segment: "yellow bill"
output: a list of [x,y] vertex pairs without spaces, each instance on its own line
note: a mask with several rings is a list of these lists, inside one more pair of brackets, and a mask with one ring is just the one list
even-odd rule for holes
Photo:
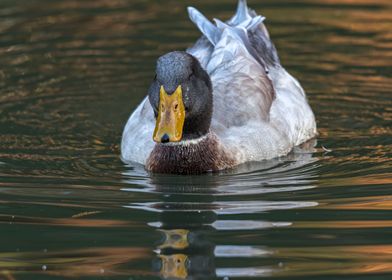
[[157,120],[156,121],[156,125],[153,137],[154,141],[159,143],[170,142],[177,142],[181,141],[183,132],[183,128],[185,120],[185,107],[183,101],[182,93],[182,89],[181,84],[172,95],[167,94],[163,86],[161,86],[160,91],[160,97]]

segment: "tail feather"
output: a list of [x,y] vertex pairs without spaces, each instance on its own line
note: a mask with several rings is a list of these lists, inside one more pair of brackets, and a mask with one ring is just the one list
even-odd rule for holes
[[252,10],[248,8],[246,0],[239,0],[236,13],[233,18],[226,22],[223,22],[214,18],[215,24],[214,24],[196,9],[192,7],[188,7],[188,11],[190,19],[198,28],[208,41],[205,47],[209,49],[208,42],[213,46],[217,45],[221,39],[225,31],[228,30],[243,42],[244,45],[252,56],[268,71],[267,66],[279,64],[279,59],[275,48],[272,42],[270,41],[268,32],[264,24],[265,17],[258,15]]
[[258,28],[259,28],[265,19],[265,17],[261,16],[257,16],[253,18],[251,18],[245,21],[238,25],[235,25],[233,26],[228,23],[225,23],[220,20],[216,18],[214,18],[214,21],[217,27],[222,30],[229,27],[238,28],[243,28],[247,30],[248,31],[253,31]]
[[188,7],[188,10],[189,16],[192,22],[198,27],[202,34],[206,36],[209,41],[214,45],[215,45],[219,42],[222,33],[221,30],[212,23],[201,13],[196,9],[192,7]]
[[231,25],[232,25],[236,26],[252,18],[252,17],[249,12],[249,9],[247,5],[247,1],[245,0],[239,0],[236,13],[232,19],[227,22]]
[[267,74],[269,73],[269,70],[267,65],[263,58],[258,54],[256,50],[252,44],[249,39],[247,30],[245,28],[237,27],[231,27],[231,32],[234,32],[238,34],[243,43],[247,50],[253,57],[264,69]]
[[229,27],[229,25],[216,18],[213,19],[216,25],[219,29],[224,30],[224,29]]
[[262,24],[265,19],[265,17],[261,16],[257,16],[255,17],[250,19],[238,25],[238,27],[243,27],[247,29],[249,31],[253,31],[258,28]]
[[230,26],[244,28],[249,31],[253,31],[261,25],[266,18],[262,16],[251,17],[245,0],[239,0],[237,12],[233,19],[225,23],[219,20],[215,19],[216,26],[211,22],[200,12],[196,8],[192,7],[188,7],[189,16],[192,22],[198,27],[202,34],[206,36],[209,41],[215,46],[221,38],[222,32],[227,26]]

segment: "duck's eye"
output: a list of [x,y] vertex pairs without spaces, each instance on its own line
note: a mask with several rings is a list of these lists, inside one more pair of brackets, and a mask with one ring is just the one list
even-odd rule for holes
[[179,109],[178,108],[178,104],[175,104],[174,107],[175,110]]
[[161,111],[164,112],[165,111],[165,107],[162,103],[161,105]]

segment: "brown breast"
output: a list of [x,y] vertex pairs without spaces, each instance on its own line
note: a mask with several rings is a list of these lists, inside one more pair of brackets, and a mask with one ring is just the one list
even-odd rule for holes
[[210,133],[203,139],[195,143],[177,144],[157,144],[153,150],[147,162],[146,167],[147,170],[155,173],[180,174],[186,175],[195,174],[199,174],[232,168],[235,164],[234,158],[227,153],[220,144],[216,136]]

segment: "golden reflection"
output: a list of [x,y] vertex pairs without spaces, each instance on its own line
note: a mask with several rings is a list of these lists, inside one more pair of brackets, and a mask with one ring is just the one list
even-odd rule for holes
[[[376,263],[372,263],[371,261],[362,260],[364,261],[352,262],[344,263],[340,261],[323,261],[319,262],[309,261],[297,262],[287,267],[285,272],[275,274],[275,276],[289,277],[300,276],[315,276],[338,275],[351,275],[385,273],[392,273],[392,262],[388,262],[382,261]],[[337,255],[335,254],[335,260]]]
[[45,274],[65,277],[108,276],[123,275],[121,276],[136,275],[151,275],[154,273],[139,270],[134,264],[141,260],[151,258],[151,254],[149,250],[145,248],[134,248],[136,247],[122,248],[111,247],[107,248],[94,248],[86,249],[66,250],[59,252],[54,252],[38,253],[34,252],[18,253],[0,253],[0,269],[16,271],[33,272],[45,270]]
[[24,224],[47,225],[53,226],[82,227],[94,227],[98,228],[107,227],[128,227],[135,226],[135,223],[129,222],[130,221],[96,219],[89,219],[67,218],[47,218],[33,217],[9,215],[0,215],[0,223],[5,223]]
[[[161,262],[161,266],[160,273],[163,278],[168,279],[174,278],[179,279],[186,279],[188,276],[188,268],[187,270],[188,256],[184,254],[161,255],[157,255],[159,256]],[[160,249],[169,249],[184,250],[188,248],[189,246],[188,238],[189,230],[176,229],[174,230],[159,230],[164,236],[164,240],[162,244],[157,247]]]
[[[333,26],[361,33],[366,32],[386,32],[390,33],[390,13],[391,3],[389,0],[367,1],[356,1],[351,4],[359,5],[357,4],[363,4],[376,5],[380,7],[379,9],[368,9],[364,10],[354,9],[344,10],[341,14],[334,17],[321,18],[317,20],[325,26]],[[337,5],[338,4],[346,4],[347,1],[335,1]],[[335,2],[333,1],[323,0],[322,2],[326,3],[330,3]],[[388,6],[390,7],[382,7],[382,5]],[[341,18],[344,17],[344,20]]]
[[179,249],[185,249],[189,246],[188,239],[189,230],[176,229],[174,230],[159,230],[164,234],[165,238],[164,242],[157,248],[162,249],[168,248]]
[[372,262],[390,261],[392,266],[392,245],[374,245],[352,246],[345,245],[343,246],[307,247],[298,248],[283,248],[276,252],[276,257],[283,256],[293,258],[302,258],[323,259],[326,264],[328,260],[350,261],[354,261],[359,262],[361,261],[365,263],[370,257]]
[[392,263],[390,262],[384,262],[386,263],[379,262],[381,263],[371,264],[363,264],[363,266],[359,269],[358,273],[382,273],[391,272],[392,270]]
[[[320,180],[320,186],[353,186],[376,185],[389,185],[392,183],[391,174],[373,174],[375,175],[362,176],[354,177],[354,176],[346,178],[334,178],[333,180],[329,179]],[[370,162],[388,162],[388,159],[381,160],[381,159],[376,161],[374,159]],[[353,160],[350,162],[356,162],[360,163],[364,162],[358,159],[357,160]],[[334,176],[340,175],[337,171]],[[369,157],[364,157],[370,161]],[[339,199],[336,200],[339,201]]]
[[295,276],[339,274],[352,274],[375,273],[388,273],[392,272],[392,245],[378,245],[372,246],[368,245],[360,246],[346,246],[303,247],[305,248],[283,248],[276,252],[276,258],[280,257],[300,260],[303,259],[309,261],[299,261],[290,263],[289,269],[283,270],[276,274],[280,276]]
[[[169,211],[168,213],[162,212],[160,220],[160,224],[157,230],[162,236],[162,241],[156,246],[157,259],[159,264],[155,268],[163,279],[191,279],[201,277],[205,279],[211,278],[215,276],[214,254],[215,244],[204,238],[203,230],[210,230],[211,226],[204,225],[212,222],[216,219],[216,215],[213,211],[193,212],[177,210],[179,211]],[[172,216],[178,216],[174,220]]]
[[327,200],[323,200],[320,205],[318,209],[323,209],[346,210],[392,210],[392,196],[366,196],[368,197],[349,198],[339,199]]
[[297,222],[293,223],[293,228],[300,228],[317,229],[315,228],[326,229],[334,228],[341,229],[346,229],[353,228],[351,229],[372,228],[392,228],[392,221],[386,220],[374,221],[370,221],[362,220],[360,221],[331,221],[303,222]]
[[[381,135],[385,135],[386,137],[390,135],[392,135],[392,127],[388,127],[372,126],[369,131],[372,135],[377,135],[377,136]],[[387,120],[391,120],[392,122],[392,112],[390,115],[390,119],[385,119]]]
[[181,254],[175,254],[171,255],[158,255],[161,260],[161,265],[162,267],[160,273],[163,278],[168,279],[173,279],[171,278],[180,279],[186,279],[188,276],[188,271],[186,266],[188,259],[187,255]]
[[[155,269],[163,279],[210,279],[216,277],[215,266],[215,255],[214,257],[215,244],[205,237],[205,233],[212,230],[211,224],[217,220],[217,214],[208,206],[214,204],[215,198],[210,194],[197,193],[201,190],[198,184],[184,177],[185,182],[178,181],[174,186],[172,181],[165,182],[165,178],[161,176],[152,176],[151,180],[151,184],[154,190],[170,195],[163,195],[160,204],[160,209],[164,209],[159,215],[159,222],[153,224],[161,238],[154,251],[157,255]],[[214,184],[212,181],[210,188],[214,189]],[[203,209],[198,209],[198,207],[203,207]]]
[[[15,279],[11,273],[12,272],[10,272],[6,270],[2,271],[0,271],[0,279],[5,280],[15,280]],[[3,277],[5,278],[2,278]]]

